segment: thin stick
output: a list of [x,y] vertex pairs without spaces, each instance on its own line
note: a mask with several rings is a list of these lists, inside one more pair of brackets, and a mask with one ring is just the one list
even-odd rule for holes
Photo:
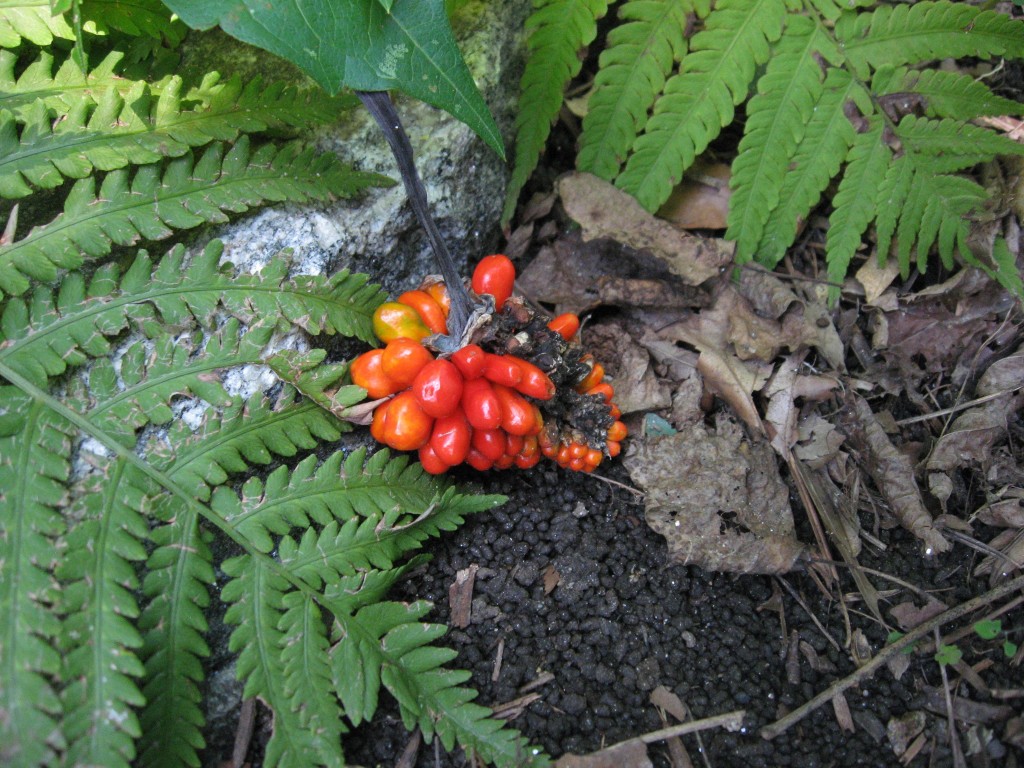
[[429,210],[425,190],[416,169],[411,144],[403,128],[391,98],[386,91],[375,92],[357,91],[359,98],[380,127],[394,155],[412,208],[425,231],[446,284],[451,301],[451,306],[448,318],[449,335],[456,340],[460,339],[472,313],[473,304],[449,251]]
[[745,715],[745,710],[736,710],[736,711],[672,726],[644,734],[634,738],[621,741],[599,751],[604,752],[620,748],[629,743],[639,741],[646,744],[656,743],[673,737],[685,735],[712,728],[723,727],[732,732],[742,727],[742,722]]
[[[967,768],[956,728],[952,698],[945,664],[939,663],[940,671],[943,684],[943,690],[946,709],[949,740],[955,768]],[[936,648],[941,647],[941,638],[938,626],[933,628]]]
[[1020,387],[1005,390],[968,401],[937,411],[900,420],[895,422],[897,426],[903,426],[929,420],[935,418],[952,414],[1016,392]]
[[882,649],[869,661],[846,678],[838,681],[786,716],[760,730],[761,737],[769,740],[775,738],[818,708],[827,703],[838,693],[842,692],[868,678],[881,666],[930,633],[935,628],[958,620],[985,606],[1024,588],[1024,575],[1015,579],[934,617],[915,628],[894,643]]

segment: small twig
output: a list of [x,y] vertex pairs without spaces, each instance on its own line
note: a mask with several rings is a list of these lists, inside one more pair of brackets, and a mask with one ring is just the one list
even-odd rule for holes
[[[945,664],[939,663],[943,686],[943,690],[946,708],[950,747],[953,755],[953,761],[955,768],[966,768],[965,760],[956,730],[956,725],[953,710],[953,703]],[[941,638],[938,626],[933,628],[936,648],[941,647]]]
[[1013,393],[1020,389],[1020,387],[1005,390],[964,402],[955,405],[941,410],[917,416],[899,420],[895,422],[897,426],[904,426],[952,414],[990,401]]
[[254,729],[255,713],[255,698],[250,698],[243,701],[240,709],[239,718],[232,754],[231,764],[232,768],[240,768],[245,764]]
[[602,752],[618,749],[631,742],[639,741],[647,744],[651,744],[671,738],[714,728],[723,727],[730,731],[735,731],[741,728],[745,710],[737,710],[728,713],[675,725],[622,741],[600,750]]
[[359,98],[381,128],[396,160],[412,208],[427,236],[447,287],[451,303],[448,319],[449,336],[458,342],[473,313],[474,303],[464,286],[462,278],[429,210],[425,190],[416,169],[411,144],[403,128],[389,94],[385,91],[375,92],[357,91]]
[[1021,576],[960,605],[942,613],[923,623],[892,644],[882,649],[869,661],[850,675],[836,682],[804,704],[777,721],[761,729],[760,733],[763,738],[770,740],[781,734],[812,712],[832,700],[835,695],[867,679],[881,666],[930,633],[935,628],[958,620],[989,604],[1005,597],[1024,588],[1024,576]]
[[782,578],[777,576],[776,581],[782,585],[787,590],[791,596],[803,609],[822,634],[832,645],[839,653],[843,653],[842,645],[832,637],[814,614],[809,607],[792,586]]

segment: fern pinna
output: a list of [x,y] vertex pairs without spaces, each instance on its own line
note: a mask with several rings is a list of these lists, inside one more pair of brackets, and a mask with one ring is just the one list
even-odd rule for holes
[[[219,565],[229,578],[221,592],[246,692],[273,709],[273,729],[263,762],[283,766],[344,765],[342,737],[348,728],[374,716],[382,687],[396,697],[406,724],[502,766],[545,762],[518,735],[474,702],[463,673],[444,669],[455,654],[434,644],[444,629],[425,620],[429,605],[387,601],[387,588],[427,556],[411,554],[427,539],[502,501],[497,497],[460,494],[402,458],[335,449],[365,393],[340,383],[346,364],[319,365],[323,352],[278,354],[279,369],[309,396],[287,384],[244,396],[227,385],[227,372],[267,363],[268,344],[283,333],[340,334],[373,343],[372,314],[386,295],[360,275],[292,276],[289,258],[278,255],[252,275],[225,264],[220,243],[190,250],[175,244],[160,258],[125,250],[268,203],[325,200],[389,182],[280,136],[332,118],[355,100],[208,73],[193,84],[174,76],[143,82],[128,76],[126,52],[178,44],[184,31],[158,0],[139,0],[130,8],[107,2],[59,3],[81,12],[82,25],[42,4],[5,2],[0,24],[0,194],[6,201],[0,251],[0,765],[195,766],[205,757],[203,689],[207,623]],[[217,538],[231,547],[233,557],[218,562]]]
[[[1022,104],[996,96],[985,84],[964,74],[914,68],[940,58],[1024,57],[1024,23],[1000,13],[945,0],[890,5],[863,0],[852,3],[813,0],[623,0],[600,58],[580,136],[577,167],[609,180],[636,197],[648,210],[657,211],[695,160],[735,119],[737,108],[744,104],[746,120],[730,183],[733,191],[726,236],[736,241],[736,259],[774,266],[783,256],[833,180],[838,178],[826,249],[830,278],[839,283],[872,223],[883,264],[891,247],[905,275],[913,263],[922,269],[933,247],[948,268],[955,254],[994,273],[1003,284],[1020,293],[1020,280],[1001,240],[977,253],[967,245],[973,218],[982,217],[989,193],[962,172],[999,155],[1024,153],[1021,144],[969,121],[979,116],[1024,113]],[[582,0],[535,0],[529,59],[523,78],[513,183],[505,210],[509,219],[519,192],[534,168],[561,103],[556,98],[580,69],[563,63],[594,38],[593,29],[609,4]]]

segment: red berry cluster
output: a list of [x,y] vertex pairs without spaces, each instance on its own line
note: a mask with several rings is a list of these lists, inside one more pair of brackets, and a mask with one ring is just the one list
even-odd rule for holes
[[445,358],[438,358],[422,343],[433,334],[446,334],[450,302],[444,282],[430,278],[423,286],[379,307],[374,316],[374,331],[386,346],[359,355],[350,366],[352,382],[366,389],[371,399],[386,399],[374,411],[370,432],[376,440],[398,450],[417,450],[425,470],[436,475],[464,462],[479,470],[532,467],[545,455],[568,469],[590,472],[607,456],[616,456],[627,433],[601,365],[580,349],[578,342],[579,318],[569,313],[543,323],[520,299],[511,297],[516,271],[507,256],[485,256],[474,271],[471,286],[475,294],[492,296],[496,307],[490,323],[475,334],[474,341]]

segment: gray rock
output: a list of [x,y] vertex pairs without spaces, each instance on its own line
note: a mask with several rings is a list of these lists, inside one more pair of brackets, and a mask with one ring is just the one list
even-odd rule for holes
[[[294,270],[296,274],[331,273],[344,268],[365,272],[393,293],[413,287],[422,275],[438,272],[422,232],[408,204],[401,184],[391,188],[371,190],[360,199],[267,208],[214,230],[212,235],[226,240],[225,258],[246,269],[257,269],[283,247],[294,250]],[[397,98],[398,110],[415,152],[431,208],[461,270],[495,247],[499,233],[497,225],[509,173],[508,165],[466,126],[443,111],[401,96]],[[530,9],[529,0],[505,2],[471,0],[463,5],[454,19],[455,32],[469,67],[507,141],[511,138],[523,53],[523,23]],[[313,138],[322,150],[333,152],[359,170],[378,172],[399,180],[396,166],[381,132],[366,111],[360,108],[343,116],[337,123],[319,129]],[[220,35],[210,37],[185,55],[185,66],[214,66],[224,72],[259,74],[267,78],[301,80],[303,75],[271,56]]]

